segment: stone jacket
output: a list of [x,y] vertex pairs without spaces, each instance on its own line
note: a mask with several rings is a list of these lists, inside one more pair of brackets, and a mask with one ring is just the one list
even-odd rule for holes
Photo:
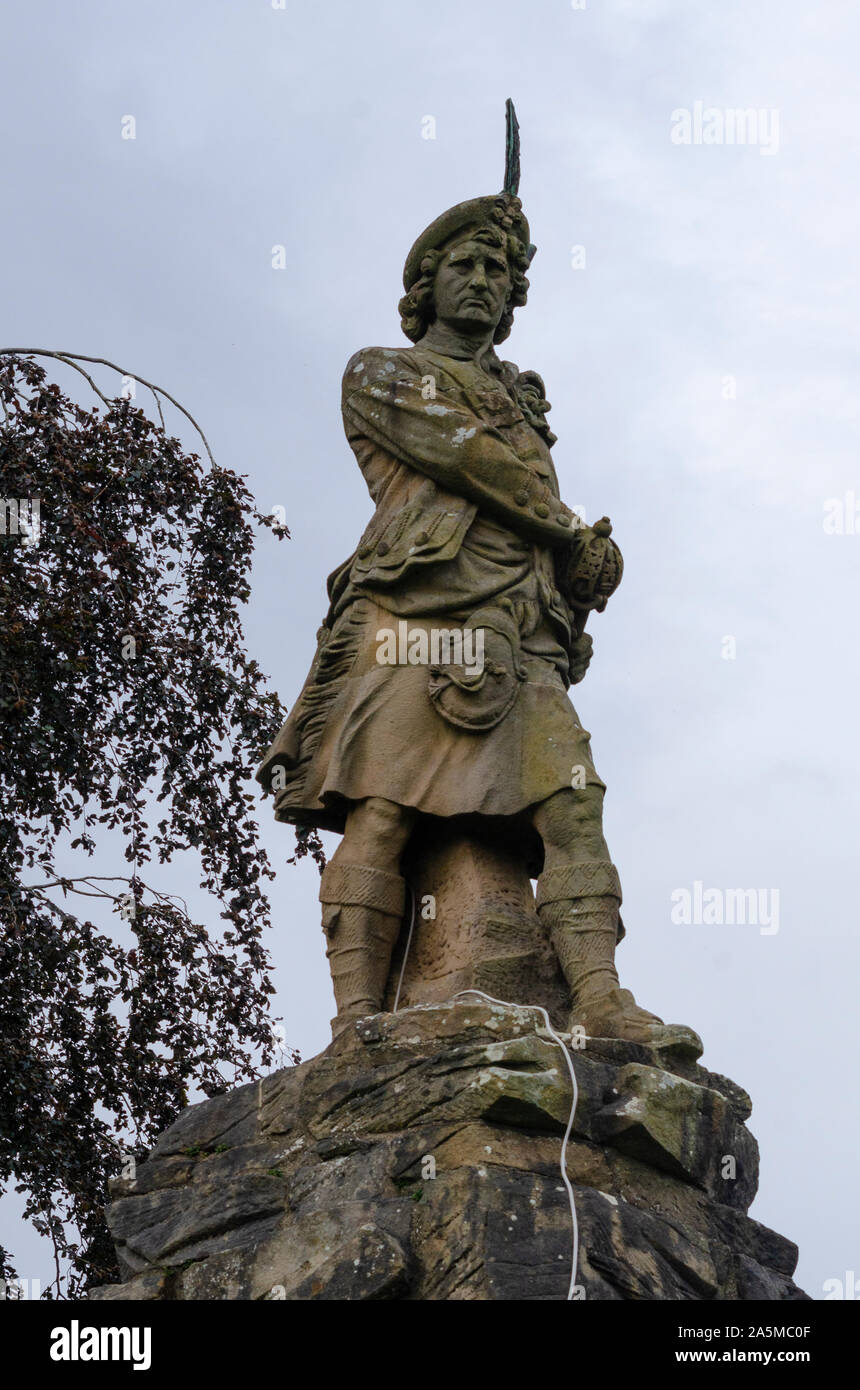
[[[510,570],[512,590],[522,581],[536,595],[552,631],[534,638],[546,660],[555,664],[566,686],[573,616],[558,586],[580,518],[561,502],[543,419],[542,382],[532,374],[520,374],[513,363],[499,363],[492,375],[471,359],[461,360],[418,347],[399,350],[371,347],[353,355],[343,377],[342,410],[345,430],[376,508],[354,552],[328,579],[330,609],[318,634],[317,652],[301,694],[258,770],[258,779],[269,788],[275,767],[288,771],[278,790],[278,818],[343,829],[337,813],[322,806],[317,793],[329,770],[321,768],[329,749],[324,736],[351,673],[363,631],[346,617],[356,598],[369,599],[387,611],[421,616],[462,610],[473,618],[479,599],[482,557],[489,545],[487,593],[498,594],[499,579],[492,569]],[[519,618],[483,604],[481,625],[509,637],[508,657],[516,665]],[[574,717],[566,700],[557,746],[568,748],[567,721]],[[430,701],[411,701],[408,719],[425,709],[429,716]],[[456,570],[464,582],[462,592],[452,582]],[[446,726],[436,719],[434,737]]]
[[568,545],[580,518],[562,503],[548,443],[528,421],[512,388],[518,369],[504,362],[502,379],[488,374],[474,363],[420,348],[392,349],[370,347],[354,355],[344,372],[342,398],[343,424],[376,508],[354,554],[328,579],[333,612],[349,583],[378,593],[383,604],[385,589],[404,586],[404,577],[415,567],[454,559],[479,510],[526,540],[554,550]]

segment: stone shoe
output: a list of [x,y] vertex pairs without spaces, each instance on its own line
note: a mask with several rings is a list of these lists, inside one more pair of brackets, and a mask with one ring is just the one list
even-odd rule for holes
[[620,987],[589,998],[583,998],[574,1005],[570,1018],[569,1028],[584,1028],[587,1037],[616,1039],[641,1044],[659,1050],[675,1050],[694,1060],[701,1056],[704,1048],[700,1037],[691,1029],[683,1025],[667,1025],[658,1017],[638,1005],[631,991]]

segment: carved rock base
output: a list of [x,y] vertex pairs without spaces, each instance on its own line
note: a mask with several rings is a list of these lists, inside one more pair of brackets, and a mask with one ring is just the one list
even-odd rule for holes
[[[133,1179],[114,1181],[108,1217],[125,1282],[91,1292],[98,1299],[247,1300],[564,1300],[567,1296],[572,1250],[570,1210],[557,1165],[572,1093],[564,1060],[534,1010],[463,1001],[376,1015],[351,1026],[317,1058],[187,1109],[160,1139]],[[573,1055],[580,1095],[567,1163],[580,1221],[579,1296],[589,1300],[793,1300],[807,1297],[792,1283],[796,1246],[745,1215],[757,1184],[757,1145],[745,1125],[751,1103],[740,1087],[696,1064],[675,1062],[637,1045],[594,1039]]]

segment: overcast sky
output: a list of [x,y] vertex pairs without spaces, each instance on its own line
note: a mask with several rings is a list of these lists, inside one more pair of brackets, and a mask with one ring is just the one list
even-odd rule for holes
[[[505,97],[515,98],[522,135],[522,196],[536,246],[529,299],[501,353],[545,377],[563,498],[611,518],[627,564],[623,587],[593,623],[595,662],[574,696],[607,791],[607,840],[623,881],[628,937],[619,955],[623,978],[646,1006],[704,1036],[706,1064],[748,1088],[762,1154],[761,1189],[751,1214],[801,1245],[798,1280],[812,1296],[859,1265],[857,1084],[858,583],[860,528],[841,527],[832,500],[858,498],[858,170],[860,14],[851,0],[724,0],[718,5],[675,0],[544,0],[527,7],[515,0],[331,0],[316,4],[262,0],[41,0],[4,9],[0,88],[3,129],[3,346],[55,348],[105,356],[166,387],[201,421],[219,462],[245,474],[263,510],[283,505],[293,540],[260,539],[247,642],[288,706],[299,694],[325,608],[324,577],[351,552],[372,508],[339,420],[339,378],[350,354],[368,344],[402,344],[396,308],[404,257],[419,230],[452,203],[502,187]],[[262,833],[278,868],[272,943],[287,1039],[309,1057],[326,1045],[332,1006],[312,865],[285,867],[293,833],[272,824],[265,804]],[[779,905],[778,928],[673,923],[672,893],[703,888],[758,888]],[[695,143],[697,110],[762,112],[755,143]],[[16,1228],[5,1206],[21,1275],[50,1281],[50,1264]],[[272,269],[274,246],[286,247],[286,268]],[[175,881],[194,887],[192,867]]]

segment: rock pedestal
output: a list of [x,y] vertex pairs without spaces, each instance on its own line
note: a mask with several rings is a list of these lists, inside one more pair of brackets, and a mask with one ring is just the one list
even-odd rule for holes
[[423,836],[405,871],[414,896],[414,919],[409,905],[395,949],[384,1002],[387,1009],[393,1009],[399,987],[399,1007],[448,1001],[461,991],[474,988],[501,1000],[544,1006],[556,1028],[566,1028],[571,1005],[570,994],[545,929],[536,912],[535,899],[525,859],[507,848],[473,836],[452,836],[442,833],[432,838]]
[[[559,1300],[567,1299],[572,1251],[571,1214],[559,1167],[561,1139],[571,1108],[571,1084],[563,1057],[534,1009],[497,1007],[471,1000],[413,1007],[360,1020],[316,1058],[187,1109],[160,1139],[133,1179],[115,1180],[108,1217],[125,1282],[91,1292],[100,1299],[252,1299]],[[746,1215],[757,1184],[757,1146],[746,1126],[750,1100],[737,1085],[689,1061],[635,1045],[591,1038],[573,1057],[580,1095],[567,1162],[579,1219],[577,1298],[604,1300],[787,1300],[807,1297],[792,1282],[797,1247]]]

